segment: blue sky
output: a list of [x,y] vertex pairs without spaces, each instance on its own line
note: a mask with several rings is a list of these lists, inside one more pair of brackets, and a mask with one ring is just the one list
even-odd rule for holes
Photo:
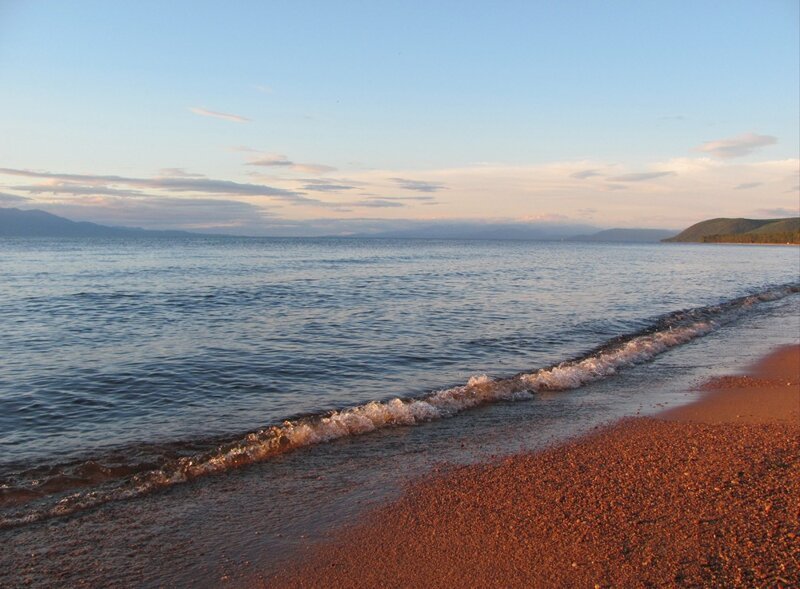
[[776,216],[796,213],[799,206],[800,3],[793,0],[666,2],[230,2],[60,2],[0,0],[0,205],[41,208],[73,218],[150,227],[178,227],[254,234],[349,232],[363,223],[388,227],[413,221],[494,221],[584,223],[600,226],[680,227],[709,216]]

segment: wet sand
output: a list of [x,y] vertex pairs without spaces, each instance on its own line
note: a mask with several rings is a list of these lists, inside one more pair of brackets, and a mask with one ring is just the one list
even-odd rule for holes
[[745,375],[717,378],[703,386],[707,394],[697,403],[650,418],[631,418],[575,441],[537,453],[510,457],[490,464],[454,468],[411,486],[401,499],[376,510],[362,522],[302,555],[301,563],[272,579],[266,586],[317,587],[650,587],[655,586],[800,587],[800,346],[794,344],[769,355]]

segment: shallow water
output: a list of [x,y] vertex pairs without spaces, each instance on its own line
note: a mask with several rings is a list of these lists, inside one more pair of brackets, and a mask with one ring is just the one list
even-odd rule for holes
[[[796,248],[394,240],[8,240],[2,241],[0,306],[5,328],[0,344],[0,484],[5,485],[3,542],[16,546],[4,559],[0,584],[17,584],[25,578],[46,586],[60,575],[97,584],[214,585],[269,571],[312,538],[358,515],[363,506],[392,495],[411,477],[423,475],[438,463],[478,460],[509,451],[536,448],[619,417],[686,400],[685,386],[710,375],[739,368],[768,347],[796,340],[800,331],[800,295],[792,292],[800,277],[800,252]],[[260,452],[276,424],[305,415],[287,425],[297,436],[282,433],[293,452]],[[166,491],[140,494],[142,480],[156,471],[173,477]],[[185,476],[187,464],[203,471]],[[356,408],[333,416],[326,410]]]

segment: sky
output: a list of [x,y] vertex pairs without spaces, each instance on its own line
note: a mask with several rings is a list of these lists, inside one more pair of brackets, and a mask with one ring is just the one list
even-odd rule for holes
[[725,216],[763,218],[800,215],[800,4],[797,0],[481,2],[345,1],[204,2],[0,0],[0,207],[37,208],[77,220],[159,229],[170,228],[249,235],[321,235],[381,231],[427,223],[532,223],[679,229],[706,218]]

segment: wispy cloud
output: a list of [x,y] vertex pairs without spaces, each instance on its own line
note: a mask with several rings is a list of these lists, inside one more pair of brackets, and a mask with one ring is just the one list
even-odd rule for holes
[[314,174],[323,174],[331,172],[335,172],[338,168],[322,164],[297,163],[293,166],[292,170],[299,173]]
[[[280,154],[263,154],[252,158],[244,164],[249,166],[270,167],[275,167],[288,169],[294,172],[312,174],[321,174],[336,171],[335,167],[320,164],[302,163],[290,160],[286,155]],[[237,148],[238,151],[242,151],[260,153],[255,150],[247,148]]]
[[358,206],[380,208],[391,208],[406,207],[416,203],[431,205],[429,204],[437,204],[437,198],[433,196],[380,196],[368,195],[368,198],[356,202],[346,203],[350,206],[356,207]]
[[67,200],[54,203],[44,203],[39,207],[52,213],[78,220],[89,220],[98,223],[121,226],[199,230],[216,228],[220,229],[245,226],[261,223],[270,217],[269,212],[262,207],[239,201],[222,199],[174,197],[147,197],[135,199],[107,196]]
[[357,201],[350,203],[346,203],[346,206],[378,208],[394,208],[407,206],[405,203],[397,200],[380,198],[368,199]]
[[215,111],[200,107],[189,107],[189,110],[193,113],[202,116],[216,118],[239,123],[249,122],[252,120],[246,117],[234,114]]
[[308,183],[303,186],[303,190],[322,192],[338,192],[356,189],[355,186],[345,184],[329,183],[321,183]]
[[436,197],[427,195],[423,196],[384,196],[366,195],[372,198],[378,198],[384,200],[411,201],[430,202],[438,200]]
[[625,174],[609,178],[610,181],[615,182],[622,182],[626,183],[633,182],[643,182],[667,176],[673,176],[677,173],[673,171],[662,171],[660,172],[655,172],[635,173]]
[[585,179],[598,176],[602,176],[603,174],[597,170],[593,169],[587,169],[585,170],[581,170],[570,174],[570,178],[581,179]]
[[530,223],[551,222],[556,223],[570,220],[567,216],[555,213],[538,213],[540,214],[526,215],[516,220],[522,223]]
[[[140,195],[130,189],[155,190],[177,193],[214,194],[232,196],[262,196],[271,197],[291,202],[318,202],[313,199],[309,199],[300,192],[259,184],[245,183],[207,178],[187,177],[165,177],[145,178],[127,177],[112,175],[93,175],[40,172],[20,169],[0,168],[0,174],[42,179],[46,182],[25,188],[30,192],[44,192],[78,194],[98,194],[136,196]],[[122,189],[116,188],[120,186],[127,187]]]
[[742,183],[735,186],[734,185],[734,190],[743,190],[755,188],[763,185],[763,183],[761,182],[745,182],[747,183]]
[[254,86],[257,91],[263,94],[273,94],[274,91],[273,88],[267,85],[260,85],[260,84]]
[[758,148],[778,143],[776,138],[772,136],[755,134],[751,132],[730,138],[705,142],[696,150],[708,153],[721,159],[727,159],[741,157],[748,155]]
[[266,154],[249,161],[244,165],[270,167],[290,167],[294,165],[294,162],[289,160],[287,156],[282,154]]
[[162,177],[171,177],[194,178],[202,178],[206,176],[204,174],[194,173],[187,172],[184,168],[163,168],[158,171],[157,176]]
[[54,179],[47,179],[37,184],[12,186],[11,188],[33,194],[61,194],[81,196],[98,196],[96,195],[137,197],[145,195],[141,190],[123,189],[100,184],[66,182]]
[[433,182],[400,178],[389,178],[403,189],[421,192],[436,192],[447,188],[444,184]]
[[[77,201],[70,201],[69,207],[82,206],[88,203],[99,202],[102,196],[119,206],[123,197],[147,203],[151,207],[161,200],[174,210],[179,205],[171,200],[169,193],[189,194],[194,198],[180,197],[187,202],[217,202],[207,197],[204,201],[197,196],[218,195],[234,197],[251,197],[264,196],[294,205],[303,205],[338,211],[348,211],[357,207],[378,208],[393,208],[406,207],[415,202],[428,204],[435,200],[433,196],[396,196],[367,195],[364,199],[347,201],[325,200],[309,197],[304,193],[260,184],[244,183],[209,178],[186,173],[180,169],[172,169],[168,171],[180,170],[178,176],[161,175],[153,178],[139,178],[107,175],[64,174],[5,168],[0,168],[0,174],[39,179],[39,183],[10,187],[31,194],[52,194],[66,197],[84,197],[83,205]],[[356,189],[360,183],[351,184],[327,182],[316,179],[305,180],[305,189],[325,193],[332,193]],[[50,203],[54,208],[59,203]]]

